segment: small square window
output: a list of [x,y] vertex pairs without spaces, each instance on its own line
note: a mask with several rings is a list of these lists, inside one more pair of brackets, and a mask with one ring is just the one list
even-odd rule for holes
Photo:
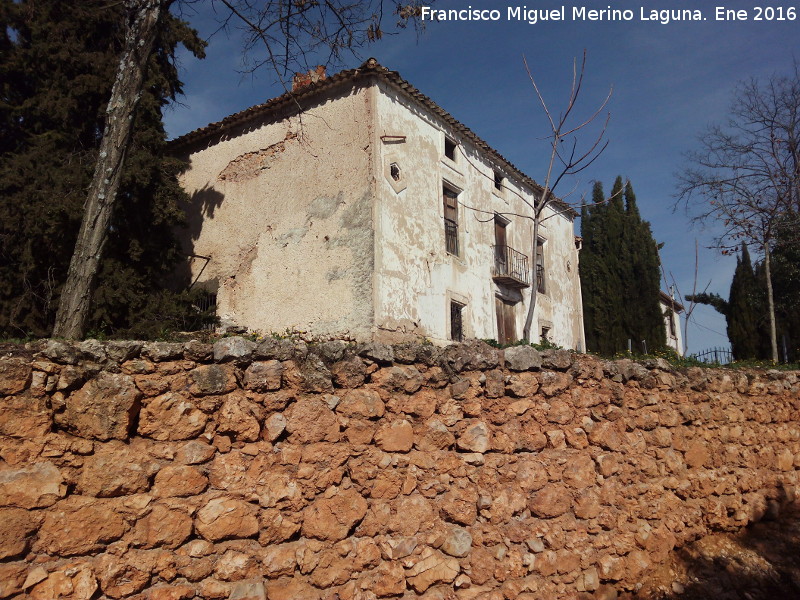
[[450,301],[450,339],[453,341],[460,342],[464,340],[463,327],[463,311],[464,305],[454,301]]
[[504,177],[499,173],[495,171],[494,174],[494,186],[498,191],[502,191],[504,187]]
[[445,157],[455,162],[456,156],[456,142],[449,138],[445,137],[444,153]]

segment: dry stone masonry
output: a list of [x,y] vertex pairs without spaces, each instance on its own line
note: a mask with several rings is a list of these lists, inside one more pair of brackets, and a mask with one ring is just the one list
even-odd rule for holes
[[201,343],[86,342],[71,344],[53,340],[10,350],[0,358],[0,598],[288,600],[406,598],[452,599],[615,598],[617,590],[631,590],[671,550],[714,530],[732,530],[776,513],[795,500],[800,476],[800,377],[794,372],[693,369],[678,371],[662,360],[605,362],[583,355],[521,347],[499,350],[477,342],[449,346],[324,343],[226,338],[211,346]]

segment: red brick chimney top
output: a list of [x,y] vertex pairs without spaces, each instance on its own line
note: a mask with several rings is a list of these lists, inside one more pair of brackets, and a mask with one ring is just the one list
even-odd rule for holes
[[292,80],[292,91],[294,91],[326,79],[326,67],[323,65],[318,65],[315,69],[311,69],[306,73],[296,73]]

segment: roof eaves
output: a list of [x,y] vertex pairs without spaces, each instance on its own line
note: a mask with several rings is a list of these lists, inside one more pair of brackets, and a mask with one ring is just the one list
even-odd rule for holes
[[[533,190],[542,190],[541,186],[533,179],[523,172],[464,124],[459,121],[430,98],[421,92],[396,71],[392,71],[382,65],[375,58],[370,58],[357,68],[341,71],[326,79],[307,85],[297,91],[289,91],[264,103],[256,105],[201,128],[196,129],[169,142],[168,146],[173,151],[252,120],[264,116],[295,103],[300,108],[299,101],[332,89],[341,84],[355,81],[369,75],[376,75],[393,85],[414,101],[427,108],[444,120],[447,124],[477,147],[488,154]],[[578,216],[578,212],[572,207],[558,198],[551,203],[560,210],[556,211],[574,217]]]

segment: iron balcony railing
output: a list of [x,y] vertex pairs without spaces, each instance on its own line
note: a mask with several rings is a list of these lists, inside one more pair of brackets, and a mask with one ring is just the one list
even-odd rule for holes
[[528,256],[508,246],[493,246],[494,258],[494,265],[492,276],[495,281],[514,287],[526,287],[530,286],[529,279]]

